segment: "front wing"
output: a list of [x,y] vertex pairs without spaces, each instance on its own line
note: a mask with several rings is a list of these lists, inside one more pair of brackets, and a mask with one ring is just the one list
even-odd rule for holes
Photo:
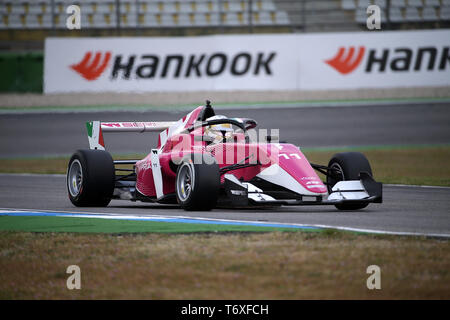
[[230,205],[234,206],[263,205],[273,206],[280,205],[291,205],[295,206],[302,205],[330,205],[354,203],[362,204],[365,203],[382,203],[382,183],[376,182],[367,172],[360,172],[360,180],[340,181],[333,187],[331,192],[325,200],[322,196],[303,196],[292,193],[292,199],[278,199],[265,193],[263,190],[247,182],[241,182],[233,174],[226,174],[224,187]]

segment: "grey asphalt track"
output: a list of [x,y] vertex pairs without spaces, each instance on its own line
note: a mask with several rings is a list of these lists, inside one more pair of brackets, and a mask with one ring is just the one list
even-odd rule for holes
[[[222,219],[327,225],[399,232],[410,232],[440,234],[450,234],[450,188],[430,188],[386,186],[384,190],[384,204],[371,204],[366,210],[351,212],[338,211],[333,207],[290,207],[244,210],[217,209],[210,212],[185,212],[173,206],[126,202],[114,200],[108,208],[76,208],[69,202],[63,176],[42,176],[0,175],[0,207],[7,208],[118,213],[123,214],[176,215]],[[221,110],[217,113],[233,117],[248,117],[257,120],[260,128],[280,129],[280,139],[304,147],[329,147],[389,145],[446,144],[450,143],[450,103],[425,104],[385,106],[300,108]],[[145,112],[113,112],[19,114],[0,115],[0,158],[27,157],[46,155],[69,155],[76,149],[88,147],[85,124],[89,120],[120,121],[150,121],[175,120],[188,113],[180,111],[172,112],[149,111]],[[148,152],[156,145],[157,134],[130,134],[110,134],[104,137],[108,150],[114,153]]]
[[[280,129],[280,140],[290,142],[302,147],[332,147],[378,145],[439,144],[450,144],[450,103],[425,103],[412,105],[349,107],[327,107],[231,110],[221,110],[217,112],[231,117],[246,117],[255,119],[259,124],[259,128]],[[0,158],[12,157],[48,155],[71,155],[75,149],[88,148],[85,122],[91,120],[116,121],[149,121],[176,120],[188,113],[184,111],[169,112],[153,111],[145,112],[107,112],[46,114],[20,114],[0,115]],[[153,133],[141,134],[137,133],[119,134],[110,133],[104,136],[108,151],[115,153],[149,152],[157,143],[157,134]]]
[[364,210],[356,211],[338,211],[334,206],[292,207],[264,208],[240,210],[233,209],[216,209],[209,212],[187,212],[173,205],[166,205],[118,200],[113,200],[107,208],[78,208],[73,206],[67,196],[65,177],[60,175],[0,175],[0,208],[35,209],[39,210],[102,213],[110,213],[130,215],[155,215],[201,217],[206,218],[303,224],[316,224],[337,227],[345,227],[395,232],[406,232],[426,234],[437,234],[450,236],[450,188],[435,188],[390,186],[384,186],[384,204],[372,204]]

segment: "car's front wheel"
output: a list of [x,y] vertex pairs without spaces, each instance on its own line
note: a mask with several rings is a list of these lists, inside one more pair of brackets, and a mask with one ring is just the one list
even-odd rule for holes
[[[329,162],[328,166],[332,170],[328,170],[327,181],[328,192],[331,193],[331,189],[337,182],[347,180],[360,180],[359,176],[360,172],[368,172],[372,177],[372,170],[368,160],[362,153],[356,152],[347,152],[335,154]],[[353,203],[336,204],[335,207],[341,210],[356,210],[364,208],[369,204],[366,203],[351,202]]]

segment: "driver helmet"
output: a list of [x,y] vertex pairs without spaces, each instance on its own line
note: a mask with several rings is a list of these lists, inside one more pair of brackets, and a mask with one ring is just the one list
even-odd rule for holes
[[[233,134],[233,131],[232,124],[228,123],[224,123],[215,125],[208,126],[205,130],[205,135],[206,135],[214,139],[213,143],[219,143],[223,141],[223,137],[225,136],[225,139],[231,138]],[[222,119],[226,119],[229,118],[223,115],[216,115],[214,116],[206,119],[206,121]]]

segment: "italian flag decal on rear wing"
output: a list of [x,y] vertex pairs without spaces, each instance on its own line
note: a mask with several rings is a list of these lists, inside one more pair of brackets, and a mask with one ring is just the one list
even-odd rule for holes
[[103,137],[103,132],[136,132],[140,133],[145,132],[160,132],[167,129],[171,126],[177,122],[111,122],[91,121],[86,123],[87,130],[90,149],[105,150],[105,145]]
[[87,130],[90,149],[105,150],[105,146],[102,131],[101,125],[100,121],[92,121],[86,123]]

